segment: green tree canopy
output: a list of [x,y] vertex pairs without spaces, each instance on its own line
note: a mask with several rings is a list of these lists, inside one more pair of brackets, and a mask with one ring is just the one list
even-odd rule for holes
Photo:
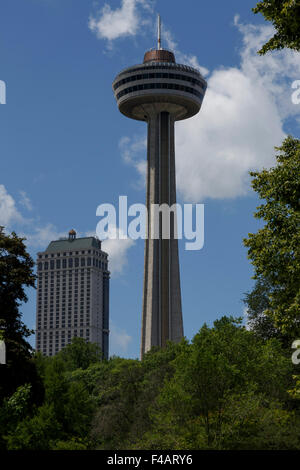
[[[14,393],[18,386],[28,383],[34,383],[38,384],[35,367],[31,359],[32,348],[26,339],[34,332],[27,328],[21,319],[21,314],[19,310],[20,304],[28,300],[25,290],[26,287],[35,287],[35,277],[33,270],[34,263],[31,257],[27,252],[24,243],[24,239],[19,237],[13,232],[9,235],[6,234],[3,227],[0,227],[0,323],[1,335],[6,344],[7,358],[7,364],[1,366],[0,381],[0,404],[4,397],[8,396]],[[37,390],[35,386],[33,388],[33,397],[36,396]]]
[[285,47],[299,51],[300,49],[300,4],[299,0],[264,0],[257,3],[257,6],[253,9],[254,13],[261,13],[267,21],[272,22],[276,31],[273,37],[263,46],[259,52],[261,55],[271,50],[281,49]]
[[279,329],[275,327],[273,319],[265,313],[270,306],[269,294],[272,286],[270,284],[266,279],[260,278],[256,282],[251,292],[246,293],[243,300],[247,307],[247,325],[260,339],[267,340],[273,338],[277,338],[281,341],[283,345],[290,349],[292,339],[290,335],[284,334]]
[[277,156],[277,166],[268,170],[250,173],[253,178],[252,185],[254,189],[265,202],[256,209],[255,217],[264,221],[265,225],[254,234],[250,233],[244,243],[248,250],[248,256],[255,269],[255,279],[268,286],[268,291],[263,292],[266,300],[266,308],[263,313],[270,317],[275,328],[279,329],[283,334],[300,335],[300,329],[300,141],[289,136],[284,141],[281,147],[276,149],[280,152]]
[[263,340],[242,325],[242,320],[223,317],[211,327],[204,325],[190,344],[185,338],[178,344],[170,342],[162,349],[154,348],[145,355],[142,361],[113,357],[106,361],[93,362],[86,368],[70,370],[68,356],[43,357],[37,354],[36,360],[45,386],[45,399],[40,407],[29,407],[31,388],[24,384],[0,407],[0,446],[9,450],[26,449],[36,450],[137,449],[299,449],[299,384],[295,385],[292,379],[293,364],[277,339]]
[[70,343],[57,354],[64,362],[67,369],[71,371],[81,368],[82,369],[87,369],[90,365],[99,361],[102,359],[102,352],[100,347],[96,343],[87,342],[82,338],[74,337]]
[[175,372],[169,380],[165,380],[156,401],[151,407],[152,426],[134,448],[161,449],[244,449],[298,448],[299,440],[295,432],[296,421],[292,413],[285,409],[284,404],[288,399],[287,391],[290,381],[291,363],[289,358],[285,358],[279,342],[274,339],[267,341],[260,340],[251,331],[247,331],[241,324],[241,320],[224,317],[214,323],[213,329],[205,325],[194,338],[191,345],[182,348],[181,352],[173,361]]

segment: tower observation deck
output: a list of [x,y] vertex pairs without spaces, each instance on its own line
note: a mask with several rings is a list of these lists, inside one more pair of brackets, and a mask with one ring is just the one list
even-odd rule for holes
[[[199,71],[189,66],[177,64],[173,52],[161,48],[159,19],[158,48],[145,53],[143,64],[132,66],[119,73],[113,83],[113,89],[120,112],[132,119],[147,122],[148,128],[147,159],[147,181],[146,200],[148,212],[147,238],[145,242],[144,286],[142,321],[141,356],[153,346],[165,347],[167,340],[179,342],[183,336],[183,328],[178,249],[178,241],[175,235],[176,212],[170,211],[170,238],[164,238],[162,232],[162,213],[160,216],[159,227],[153,227],[154,221],[151,215],[151,208],[153,204],[159,205],[166,204],[170,207],[176,202],[175,152],[174,133],[175,121],[189,118],[199,113],[207,85]],[[150,238],[157,228],[159,234],[158,238]]]

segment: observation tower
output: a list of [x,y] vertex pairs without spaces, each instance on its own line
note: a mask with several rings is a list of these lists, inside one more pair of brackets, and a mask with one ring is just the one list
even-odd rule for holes
[[[167,340],[179,342],[183,336],[183,328],[178,250],[178,241],[176,235],[176,210],[170,210],[170,236],[166,239],[163,232],[164,214],[160,214],[158,226],[152,214],[153,205],[167,205],[170,209],[176,202],[175,148],[174,135],[175,122],[192,117],[199,112],[207,86],[206,81],[197,69],[176,63],[174,53],[161,47],[161,22],[158,16],[158,48],[146,52],[143,63],[127,68],[118,74],[113,83],[113,89],[120,112],[129,118],[146,122],[148,127],[147,160],[147,180],[146,201],[148,212],[147,236],[145,241],[144,286],[141,341],[141,357],[153,346],[165,347]],[[158,233],[158,238],[152,237],[153,233]]]

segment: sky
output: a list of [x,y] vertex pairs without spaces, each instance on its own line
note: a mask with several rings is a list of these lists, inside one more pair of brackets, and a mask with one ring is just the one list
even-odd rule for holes
[[[182,203],[203,203],[205,208],[205,243],[200,251],[186,251],[184,241],[179,241],[184,334],[190,341],[205,322],[210,325],[223,315],[245,316],[244,294],[253,287],[253,271],[242,239],[259,229],[261,223],[252,216],[260,201],[252,190],[249,171],[272,167],[275,163],[275,149],[288,133],[299,137],[300,106],[291,102],[293,81],[300,79],[300,54],[285,49],[260,57],[256,52],[273,33],[272,25],[251,11],[256,0],[213,0],[209,2],[169,0],[7,0],[1,2],[0,21],[0,80],[6,84],[6,104],[0,104],[0,225],[25,237],[28,250],[35,260],[37,252],[45,250],[49,242],[67,234],[74,227],[80,237],[93,234],[99,221],[95,209],[104,202],[118,206],[119,195],[127,195],[129,204],[145,202],[146,124],[125,118],[118,110],[112,91],[112,81],[122,69],[142,62],[145,51],[156,46],[156,19],[159,12],[162,18],[162,46],[175,52],[176,61],[199,69],[209,83],[200,113],[191,119],[176,123],[176,161],[178,201]],[[144,241],[127,239],[103,241],[103,248],[109,253],[111,277],[110,304],[110,353],[133,358],[139,357],[142,302]],[[28,327],[35,328],[35,289],[28,289],[28,303],[22,305],[23,320]],[[29,341],[34,345],[34,334]]]

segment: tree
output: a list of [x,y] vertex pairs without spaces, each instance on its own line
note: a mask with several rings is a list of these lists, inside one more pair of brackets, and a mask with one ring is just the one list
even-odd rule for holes
[[267,21],[271,21],[276,29],[275,35],[263,46],[259,52],[259,54],[264,54],[269,51],[280,49],[287,47],[291,49],[299,51],[300,49],[300,30],[299,26],[300,22],[300,5],[299,0],[264,0],[259,2],[253,10],[254,14],[261,13]]
[[31,388],[32,388],[30,384],[25,384],[25,385],[18,387],[15,393],[8,399],[6,398],[0,408],[0,450],[6,450],[6,445],[7,435],[16,428],[18,422],[25,418],[26,416],[30,414],[31,408],[30,404],[31,398]]
[[300,375],[294,375],[293,378],[296,382],[295,387],[292,389],[287,392],[291,395],[291,397],[299,402],[300,400]]
[[102,352],[100,348],[97,344],[93,343],[87,342],[82,338],[74,337],[70,343],[56,355],[61,358],[65,364],[66,369],[72,371],[81,368],[86,369],[92,364],[98,362],[102,359]]
[[[181,353],[174,360],[175,374],[168,380],[164,381],[163,386],[152,409],[152,426],[134,448],[159,449],[257,449],[292,448],[299,448],[300,443],[295,427],[294,415],[286,409],[289,399],[286,390],[290,384],[291,360],[284,356],[279,340],[262,341],[241,325],[241,320],[224,317],[214,323],[214,327],[210,328],[204,325],[188,347],[182,348]],[[295,439],[289,439],[294,435]]]
[[98,385],[98,394],[100,405],[93,421],[92,432],[93,440],[103,449],[119,448],[126,440],[133,424],[136,418],[135,412],[136,404],[141,393],[142,379],[142,370],[141,363],[137,360],[127,360],[117,358],[109,361],[106,380]]
[[104,363],[105,370],[99,377],[100,367],[91,366],[87,371],[82,371],[91,384],[96,383],[89,373],[98,374],[98,385],[93,387],[93,394],[97,396],[96,400],[99,404],[92,426],[92,437],[96,447],[103,449],[123,449],[132,448],[152,426],[152,421],[149,411],[151,407],[155,407],[155,401],[165,381],[173,376],[174,370],[172,363],[177,356],[186,345],[186,340],[178,344],[169,342],[165,348],[154,348],[145,355],[142,361],[123,359],[115,357]]
[[30,407],[31,386],[20,387],[0,408],[0,428],[2,432],[1,448],[19,450],[147,449],[300,449],[298,401],[293,399],[294,391],[289,395],[286,391],[294,386],[291,378],[293,366],[290,357],[286,357],[278,339],[262,340],[242,325],[242,319],[222,317],[210,328],[204,325],[191,343],[184,339],[178,344],[170,342],[162,349],[154,348],[144,356],[142,361],[114,357],[108,360],[91,363],[87,368],[69,369],[68,360],[64,361],[60,354],[47,358],[37,355],[36,361],[45,386],[45,399],[41,407]]
[[3,439],[7,444],[7,450],[38,450],[61,449],[72,449],[86,448],[89,444],[88,437],[95,404],[84,383],[80,380],[74,381],[66,369],[66,365],[60,357],[56,356],[45,361],[43,376],[45,388],[45,400],[41,407],[35,408],[24,417],[25,405],[24,390],[15,393],[5,406],[12,408],[23,419],[15,422],[13,426],[9,426],[4,434]]
[[284,346],[285,345],[289,350],[291,343],[291,337],[283,334],[279,329],[274,326],[274,323],[271,317],[265,314],[265,312],[270,306],[269,294],[271,287],[269,283],[264,279],[258,279],[256,282],[252,291],[245,294],[243,301],[247,306],[247,325],[260,339],[267,340],[273,338],[278,338]]
[[14,393],[18,386],[28,383],[33,383],[32,397],[37,397],[41,392],[41,387],[37,376],[35,367],[31,359],[32,353],[32,348],[26,339],[34,332],[27,328],[21,319],[21,314],[19,310],[20,304],[28,300],[25,291],[25,287],[34,287],[36,277],[33,272],[34,263],[27,251],[23,242],[25,238],[20,238],[13,232],[9,235],[5,234],[3,227],[0,227],[0,326],[3,340],[5,341],[7,354],[7,364],[1,366],[0,399],[0,404],[4,398]]
[[299,431],[299,418],[295,413],[284,407],[282,403],[267,396],[261,393],[256,393],[250,390],[242,393],[234,394],[229,394],[224,404],[224,408],[222,418],[222,432],[220,442],[222,449],[233,450],[284,450],[299,449],[300,443],[298,429]]
[[254,189],[265,202],[256,209],[255,217],[265,221],[264,227],[254,234],[250,233],[244,243],[248,250],[248,256],[255,269],[254,279],[264,285],[268,285],[268,292],[264,292],[268,302],[263,313],[269,316],[275,328],[279,329],[282,334],[300,335],[300,194],[300,141],[289,136],[284,141],[281,147],[275,149],[280,152],[277,156],[277,166],[268,170],[250,173],[253,178],[252,185]]

